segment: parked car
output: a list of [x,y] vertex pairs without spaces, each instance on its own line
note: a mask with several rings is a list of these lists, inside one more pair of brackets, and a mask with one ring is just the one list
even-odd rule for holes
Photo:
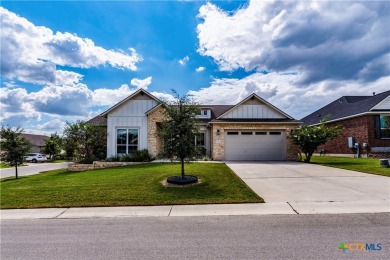
[[45,155],[38,153],[29,153],[31,154],[26,154],[25,159],[27,162],[31,162],[35,163],[39,162],[43,162],[47,161],[47,159]]

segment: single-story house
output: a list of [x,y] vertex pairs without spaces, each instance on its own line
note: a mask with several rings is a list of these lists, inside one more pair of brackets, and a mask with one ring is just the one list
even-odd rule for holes
[[45,146],[45,142],[49,137],[44,135],[28,134],[24,134],[24,133],[20,135],[23,137],[24,137],[29,141],[32,146],[32,152],[37,153],[43,152],[42,151]]
[[373,96],[343,96],[300,120],[306,125],[318,125],[323,118],[330,115],[326,125],[333,126],[339,125],[344,129],[341,136],[330,141],[319,148],[319,152],[321,151],[332,155],[353,157],[359,155],[363,157],[390,158],[390,91],[372,95]]
[[[296,146],[291,143],[288,137],[292,131],[301,123],[255,94],[253,94],[235,105],[199,105],[201,112],[198,116],[201,138],[193,141],[196,145],[204,148],[206,155],[215,160],[296,160],[298,151]],[[147,149],[151,155],[158,155],[161,150],[162,142],[157,136],[157,131],[164,119],[162,102],[144,89],[139,90],[88,122],[95,125],[106,126],[107,130],[107,157],[131,153],[132,150],[138,150]]]

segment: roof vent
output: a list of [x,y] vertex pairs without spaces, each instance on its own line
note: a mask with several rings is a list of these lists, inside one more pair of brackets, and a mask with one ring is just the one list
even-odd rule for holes
[[375,96],[375,92],[373,92],[373,96]]
[[342,103],[343,101],[343,99],[341,97],[339,100],[339,103]]
[[322,114],[318,114],[317,117],[320,117],[321,115]]

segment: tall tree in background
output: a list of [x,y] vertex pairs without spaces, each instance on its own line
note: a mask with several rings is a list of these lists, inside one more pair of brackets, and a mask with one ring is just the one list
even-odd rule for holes
[[159,135],[163,140],[163,149],[162,154],[165,158],[176,159],[180,160],[181,164],[181,178],[184,179],[185,175],[184,162],[193,158],[197,155],[198,151],[195,145],[195,137],[198,133],[198,129],[196,124],[198,121],[196,116],[200,111],[194,102],[191,101],[187,95],[180,97],[176,91],[173,91],[176,100],[164,106],[165,110],[164,111],[165,119],[162,123],[162,126],[159,131]]
[[67,122],[64,131],[64,135],[66,146],[74,146],[74,156],[76,156],[78,161],[86,163],[91,163],[95,160],[104,159],[105,157],[106,145],[106,130],[99,126],[91,125],[83,121],[79,120],[72,124]]
[[316,126],[310,126],[304,125],[296,129],[294,133],[290,137],[290,138],[294,144],[298,145],[300,149],[305,155],[304,162],[310,162],[312,156],[318,146],[322,145],[331,140],[339,136],[343,130],[340,126],[330,127],[326,126],[326,122],[329,117],[329,115],[322,120],[320,125]]
[[56,132],[55,134],[51,134],[50,138],[46,139],[45,142],[44,153],[49,155],[51,159],[52,159],[61,152],[62,140],[62,139]]
[[18,177],[18,165],[21,165],[24,161],[24,157],[31,149],[31,145],[29,141],[25,138],[20,135],[24,132],[22,128],[18,127],[15,130],[10,126],[3,127],[2,125],[0,132],[0,160],[7,163],[11,166],[15,166],[15,172],[16,180]]

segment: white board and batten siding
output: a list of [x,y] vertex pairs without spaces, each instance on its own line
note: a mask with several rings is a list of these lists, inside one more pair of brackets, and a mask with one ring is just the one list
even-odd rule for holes
[[107,130],[108,134],[107,147],[107,157],[116,156],[116,145],[117,141],[116,133],[117,129],[139,129],[139,137],[138,149],[140,150],[148,148],[147,132],[148,134],[147,116],[144,114],[158,104],[156,101],[146,97],[142,99],[135,98],[128,101],[112,111],[107,115]]
[[226,114],[221,117],[221,118],[228,119],[237,119],[241,118],[246,119],[279,119],[286,118],[284,115],[266,105],[262,104],[243,104],[233,109]]

